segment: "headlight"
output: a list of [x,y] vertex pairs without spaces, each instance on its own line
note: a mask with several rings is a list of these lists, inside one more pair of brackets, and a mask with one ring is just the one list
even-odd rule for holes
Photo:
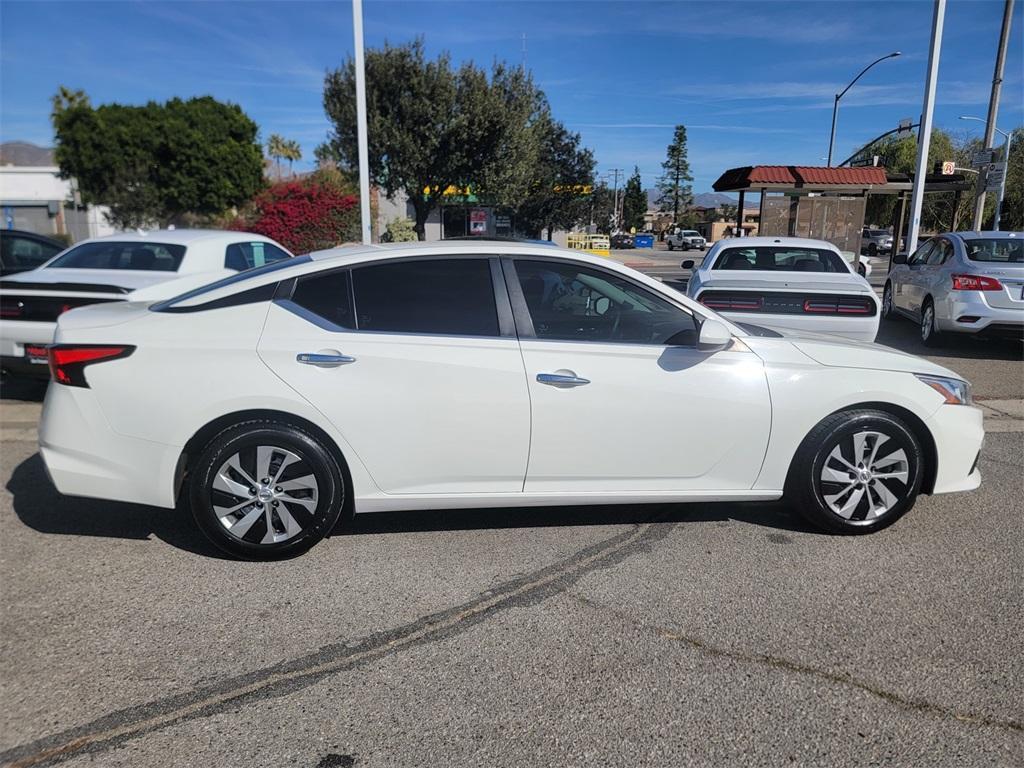
[[973,403],[970,383],[959,379],[927,375],[915,374],[916,378],[943,396],[946,404],[963,405],[969,405]]

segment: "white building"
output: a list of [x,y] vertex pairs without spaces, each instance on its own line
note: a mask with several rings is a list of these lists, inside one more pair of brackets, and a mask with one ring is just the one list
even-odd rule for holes
[[91,237],[112,234],[115,230],[108,222],[106,217],[107,207],[82,205],[74,186],[74,181],[60,178],[59,169],[53,162],[52,150],[21,142],[7,142],[0,147],[0,228],[30,231],[44,235],[66,237],[75,242]]

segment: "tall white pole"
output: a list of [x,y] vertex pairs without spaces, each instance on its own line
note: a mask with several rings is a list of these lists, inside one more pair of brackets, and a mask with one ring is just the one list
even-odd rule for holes
[[1011,143],[1014,135],[1014,130],[1012,130],[1006,136],[1004,144],[1004,154],[1003,152],[1004,167],[995,212],[993,229],[1000,232],[1001,212],[1005,196],[1006,180],[1009,170],[1009,159],[1011,147]]
[[362,242],[369,245],[372,241],[368,155],[367,118],[362,9],[362,0],[352,0],[354,36],[357,121],[359,177],[360,185],[360,199]]
[[[919,130],[918,153],[912,192],[910,230],[906,248],[908,254],[913,253],[917,247],[926,176],[936,88],[941,48],[946,0],[935,0],[932,27],[932,32],[923,107]],[[896,233],[897,243],[900,233]]]

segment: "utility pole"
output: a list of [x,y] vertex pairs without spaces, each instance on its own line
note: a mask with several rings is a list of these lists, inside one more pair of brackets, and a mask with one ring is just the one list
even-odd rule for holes
[[[937,79],[940,58],[946,0],[935,0],[934,7],[930,48],[922,114],[920,123],[917,160],[912,191],[910,230],[906,250],[908,254],[916,250],[917,245],[925,184]],[[894,237],[897,244],[901,233],[897,232]]]
[[624,173],[623,169],[614,168],[610,170],[614,174],[613,209],[613,231],[618,230],[618,179],[620,173]]
[[[997,119],[1005,61],[1012,19],[1014,0],[1005,0],[1004,13],[999,46],[996,60],[985,130],[983,149],[987,149],[992,145]],[[986,181],[983,175],[979,175],[976,194],[973,228],[976,231],[981,229],[986,195],[985,189]]]
[[369,180],[367,118],[362,10],[362,0],[352,0],[352,6],[354,33],[354,63],[356,83],[358,158],[359,168],[361,227],[363,244],[371,244],[372,239]]

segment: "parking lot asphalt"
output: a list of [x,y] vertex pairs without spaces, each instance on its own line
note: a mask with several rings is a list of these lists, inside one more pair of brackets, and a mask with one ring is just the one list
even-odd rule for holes
[[[35,444],[41,386],[5,383],[0,409],[0,609],[0,765],[159,766],[690,765],[1024,765],[1024,656],[1018,650],[1024,631],[1024,521],[1024,417],[1019,390],[1024,368],[1014,346],[978,347],[940,349],[938,361],[975,379],[976,394],[989,404],[982,487],[973,493],[922,498],[906,519],[868,537],[833,537],[808,529],[785,504],[713,504],[418,512],[361,516],[302,557],[279,563],[239,563],[219,557],[181,512],[59,496],[48,481]],[[911,346],[912,323],[893,325],[891,343]]]

